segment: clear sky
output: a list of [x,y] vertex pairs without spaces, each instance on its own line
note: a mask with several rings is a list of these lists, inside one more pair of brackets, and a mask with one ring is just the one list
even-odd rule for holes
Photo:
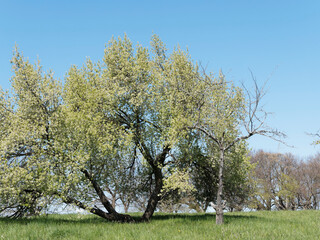
[[94,60],[101,59],[105,45],[112,36],[123,36],[125,32],[133,42],[148,45],[152,34],[157,33],[170,49],[179,44],[183,49],[188,48],[193,59],[207,66],[208,71],[217,72],[221,68],[229,80],[251,84],[250,69],[262,85],[267,80],[268,92],[264,100],[266,110],[272,113],[267,124],[284,132],[289,136],[284,140],[295,148],[290,148],[262,137],[255,137],[249,141],[251,148],[277,152],[290,152],[302,158],[315,154],[320,150],[320,146],[311,146],[313,139],[305,133],[316,133],[320,128],[320,5],[320,1],[271,0],[265,1],[226,0],[196,1],[151,1],[128,0],[124,1],[96,1],[66,0],[62,1],[30,0],[26,1],[0,0],[0,85],[5,89],[9,87],[9,80],[12,75],[10,61],[15,43],[32,62],[39,58],[44,68],[53,70],[58,78],[62,79],[71,65],[82,65],[87,56]]

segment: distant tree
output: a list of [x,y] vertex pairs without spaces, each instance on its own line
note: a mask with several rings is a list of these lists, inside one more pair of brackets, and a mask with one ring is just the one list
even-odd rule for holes
[[320,157],[318,153],[317,155],[311,157],[306,161],[299,164],[297,171],[297,180],[299,184],[299,188],[297,194],[297,198],[298,206],[302,209],[319,209],[320,191]]
[[[218,181],[218,174],[219,170],[218,166],[219,154],[219,149],[206,144],[205,139],[202,139],[199,134],[194,134],[180,142],[179,151],[174,155],[178,158],[182,168],[188,168],[190,173],[190,179],[195,189],[192,193],[193,197],[183,199],[183,202],[193,209],[199,212],[205,212],[211,203],[216,201]],[[230,211],[242,209],[247,201],[247,199],[251,192],[250,185],[248,184],[249,176],[252,167],[249,161],[248,152],[245,144],[241,143],[238,143],[227,153],[225,171],[225,198],[227,201],[227,207]]]
[[260,150],[254,154],[251,159],[252,162],[255,166],[253,177],[256,183],[256,193],[252,200],[256,203],[252,206],[258,210],[269,210],[273,209],[282,210],[297,209],[299,206],[297,199],[298,192],[300,183],[298,177],[298,172],[301,165],[292,154],[268,153]]
[[276,177],[277,173],[276,168],[277,170],[277,154],[266,153],[262,151],[258,151],[251,157],[251,161],[255,166],[254,172],[254,176],[253,176],[257,186],[256,190],[256,194],[254,197],[254,201],[256,206],[252,206],[258,210],[271,210],[273,205],[273,201],[275,198],[275,192],[277,188]]
[[278,180],[279,184],[279,188],[277,196],[277,208],[281,210],[288,210],[290,209],[295,210],[298,206],[297,207],[296,197],[299,186],[299,184],[297,180],[297,174],[296,172],[298,168],[298,163],[295,157],[291,154],[282,154],[279,166],[280,167],[279,172],[279,176]]

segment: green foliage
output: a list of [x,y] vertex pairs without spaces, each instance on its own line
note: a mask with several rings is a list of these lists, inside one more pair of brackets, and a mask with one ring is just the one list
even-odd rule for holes
[[[71,66],[63,84],[54,78],[52,72],[44,73],[39,63],[32,65],[16,50],[12,61],[14,74],[11,93],[0,91],[0,129],[1,185],[0,190],[1,210],[9,212],[25,207],[29,209],[20,211],[19,215],[40,210],[53,198],[57,198],[68,204],[74,204],[95,214],[115,220],[123,220],[107,200],[106,192],[119,196],[123,203],[129,203],[146,197],[149,202],[144,217],[147,221],[154,212],[162,192],[176,192],[181,195],[193,191],[194,187],[199,191],[203,191],[207,202],[215,199],[211,195],[216,191],[218,152],[223,146],[226,152],[225,177],[230,199],[242,198],[240,192],[245,189],[247,176],[250,166],[246,158],[246,146],[243,141],[233,141],[240,134],[240,126],[245,117],[245,109],[246,104],[242,90],[227,82],[222,73],[217,77],[202,73],[186,51],[176,48],[172,53],[168,53],[166,47],[156,35],[152,37],[150,50],[137,44],[135,48],[128,37],[111,39],[106,48],[101,62],[93,63],[89,58],[82,67]],[[189,150],[188,138],[195,134],[199,137]],[[200,185],[210,177],[209,190],[201,190]],[[97,199],[108,211],[104,212],[96,206]],[[198,165],[204,167],[197,170]]]
[[281,210],[312,209],[317,209],[319,208],[317,193],[319,189],[319,183],[318,179],[319,173],[319,156],[310,157],[308,161],[298,161],[297,158],[290,154],[271,153],[260,151],[252,154],[251,161],[254,165],[250,179],[254,188],[253,194],[250,198],[250,208],[260,210]]
[[280,177],[280,182],[279,187],[278,196],[283,199],[288,199],[288,201],[292,201],[294,198],[297,192],[299,187],[297,181],[291,176],[282,173]]
[[11,81],[13,90],[12,94],[1,92],[1,115],[3,119],[1,126],[1,133],[0,152],[1,186],[0,193],[2,202],[8,201],[7,208],[25,208],[29,211],[34,212],[34,204],[41,206],[46,203],[45,199],[50,197],[51,193],[56,189],[58,179],[53,173],[53,162],[56,158],[46,159],[47,154],[53,151],[53,141],[59,132],[59,129],[56,123],[60,116],[61,92],[61,85],[58,81],[54,80],[52,73],[45,74],[39,64],[32,65],[19,53],[16,50],[12,62],[13,66],[14,76]]

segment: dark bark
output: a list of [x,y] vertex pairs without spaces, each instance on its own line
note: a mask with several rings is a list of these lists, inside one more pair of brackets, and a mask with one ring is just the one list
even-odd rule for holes
[[318,203],[317,198],[317,194],[313,194],[313,207],[312,207],[315,211],[317,209]]
[[87,170],[82,170],[82,171],[85,175],[88,180],[90,181],[94,188],[97,194],[98,195],[101,202],[105,208],[109,213],[117,213],[116,211],[105,195],[103,191]]
[[81,202],[75,199],[70,197],[66,197],[64,200],[64,203],[69,204],[74,204],[80,208],[85,210],[89,210],[90,212],[94,214],[110,221],[123,222],[134,222],[134,220],[131,216],[122,214],[119,214],[107,213],[103,211],[97,207],[89,207],[84,204]]
[[155,187],[148,201],[148,203],[145,211],[141,219],[143,221],[149,221],[153,214],[160,199],[160,195],[163,185],[163,178],[161,168],[156,167],[154,170],[155,180]]
[[[124,214],[119,214],[112,205],[105,195],[103,191],[98,184],[87,170],[82,170],[82,171],[93,186],[101,202],[105,208],[108,212],[109,213],[107,213],[96,207],[92,208],[89,208],[90,212],[109,220],[123,222],[134,222],[134,220],[130,215]],[[79,207],[84,209],[88,209],[80,202],[73,202]]]
[[163,179],[162,170],[166,157],[170,150],[169,146],[165,146],[163,149],[162,153],[157,156],[155,160],[149,162],[153,170],[153,171],[155,178],[155,186],[151,194],[145,211],[141,219],[143,221],[149,221],[153,214],[156,208],[158,203],[161,198],[160,194],[163,186]]

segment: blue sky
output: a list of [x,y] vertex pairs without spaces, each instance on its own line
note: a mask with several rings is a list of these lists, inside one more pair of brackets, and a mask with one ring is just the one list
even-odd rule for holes
[[62,79],[71,65],[82,65],[87,56],[94,60],[101,59],[105,45],[112,36],[123,36],[125,32],[132,41],[147,45],[153,33],[157,33],[170,49],[179,44],[183,49],[188,48],[193,59],[207,66],[207,71],[218,72],[221,68],[229,80],[251,84],[250,69],[262,85],[267,80],[268,92],[264,99],[265,110],[272,113],[267,124],[284,132],[289,136],[284,140],[295,148],[290,148],[262,137],[254,137],[249,142],[251,148],[277,152],[290,152],[302,158],[315,154],[320,150],[320,146],[311,146],[314,139],[306,134],[320,130],[320,93],[320,8],[320,1],[275,1],[271,0],[265,1],[214,1],[172,1],[85,1],[77,0],[59,1],[32,1],[1,1],[0,3],[0,85],[5,89],[9,87],[9,80],[12,74],[10,62],[15,43],[32,62],[39,58],[44,68],[53,70],[58,78]]

